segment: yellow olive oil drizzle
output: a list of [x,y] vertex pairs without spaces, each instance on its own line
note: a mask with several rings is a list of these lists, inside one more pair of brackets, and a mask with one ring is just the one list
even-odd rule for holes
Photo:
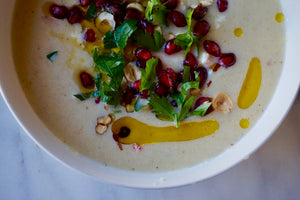
[[[114,122],[111,129],[113,133],[116,137],[118,141],[123,144],[132,144],[136,143],[138,145],[143,145],[156,143],[169,142],[174,142],[187,141],[196,139],[210,135],[216,132],[219,128],[219,124],[215,119],[198,122],[186,122],[180,124],[179,129],[174,126],[161,127],[157,127],[143,123],[133,118],[129,117],[123,117]],[[130,134],[126,137],[118,137],[119,134],[122,127],[126,127],[130,130]]]
[[250,124],[248,120],[249,119],[244,119],[244,118],[240,120],[240,127],[244,129],[248,128]]
[[277,13],[275,16],[275,18],[276,22],[281,23],[284,21],[284,14],[282,13]]
[[251,61],[248,70],[247,74],[240,91],[237,102],[238,106],[242,109],[246,109],[250,107],[253,104],[257,97],[259,92],[262,78],[261,62],[258,58],[254,57]]
[[234,35],[237,37],[241,37],[243,34],[243,29],[241,28],[236,28],[234,31]]

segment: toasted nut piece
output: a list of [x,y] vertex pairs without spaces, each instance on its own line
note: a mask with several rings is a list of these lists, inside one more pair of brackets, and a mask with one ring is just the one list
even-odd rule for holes
[[213,98],[212,103],[212,105],[215,111],[216,110],[217,112],[226,113],[230,113],[232,111],[233,107],[233,103],[230,97],[225,93],[219,93]]
[[97,120],[97,124],[105,125],[109,125],[112,121],[112,118],[108,115],[109,116],[98,117]]
[[169,33],[167,34],[165,39],[168,41],[169,40],[175,39],[176,37],[177,36],[172,33]]
[[126,108],[126,112],[134,112],[135,109],[134,106],[135,105],[127,104],[125,108]]
[[112,120],[111,123],[114,121],[115,121],[116,117],[114,113],[110,113],[109,116],[111,119]]
[[197,88],[194,88],[190,90],[190,94],[193,96],[199,96],[201,94],[201,90],[199,88],[195,89]]
[[144,7],[139,3],[132,3],[128,4],[126,8],[129,9],[135,9],[142,13],[146,12],[145,11]]
[[136,81],[141,79],[141,72],[136,65],[135,62],[131,62],[127,64],[124,69],[124,75],[127,80],[127,81],[132,83]]
[[108,24],[109,25],[111,30],[113,30],[115,27],[116,23],[114,19],[114,17],[111,13],[107,12],[102,12],[96,19],[96,27],[100,30],[104,28],[102,27],[106,24]]
[[108,127],[105,125],[97,124],[95,128],[95,130],[97,134],[102,135],[107,131]]
[[214,0],[198,0],[200,5],[201,4],[203,4],[201,5],[205,7],[212,6],[214,4]]

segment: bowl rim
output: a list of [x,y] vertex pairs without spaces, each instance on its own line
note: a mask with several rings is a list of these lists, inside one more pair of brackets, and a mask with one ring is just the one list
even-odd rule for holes
[[[269,104],[265,112],[251,129],[233,146],[227,149],[219,155],[204,162],[190,167],[173,171],[153,173],[147,172],[135,172],[123,170],[105,166],[92,160],[80,155],[75,155],[57,138],[44,126],[35,113],[26,99],[25,94],[21,92],[16,99],[16,93],[11,91],[12,87],[9,83],[15,83],[16,90],[20,91],[21,87],[16,76],[13,73],[14,69],[0,67],[0,82],[0,92],[4,100],[10,111],[18,123],[30,138],[49,155],[53,158],[69,168],[86,175],[96,180],[117,185],[138,188],[164,188],[175,187],[195,183],[204,180],[221,173],[240,162],[247,157],[262,145],[272,134],[280,124],[290,109],[299,89],[300,76],[300,68],[297,69],[292,60],[297,56],[297,52],[290,48],[289,45],[300,46],[300,41],[295,37],[300,34],[300,28],[296,29],[296,25],[300,26],[295,17],[296,9],[293,13],[287,13],[286,21],[291,24],[291,30],[287,29],[287,39],[285,57],[281,76],[280,76],[277,87]],[[0,41],[5,48],[0,49],[0,59],[9,66],[13,66],[12,52],[8,57],[7,52],[11,52],[10,36],[10,32],[5,32],[4,27],[0,32],[3,37]],[[11,14],[9,9],[0,8],[0,10],[4,17],[0,19],[1,24],[10,28]],[[84,162],[92,166],[80,165],[77,161]],[[277,101],[283,94],[285,101],[281,102]],[[15,1],[9,1],[9,6],[13,7]],[[297,7],[294,3],[285,3],[293,7]],[[268,119],[271,119],[265,125],[263,120]],[[276,111],[271,112],[272,109],[276,109],[277,115],[272,114]],[[19,101],[25,103],[20,105]],[[248,141],[252,141],[250,145]]]

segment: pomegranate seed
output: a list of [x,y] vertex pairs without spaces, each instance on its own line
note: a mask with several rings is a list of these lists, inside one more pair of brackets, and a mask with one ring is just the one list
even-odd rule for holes
[[217,4],[219,12],[225,12],[228,8],[228,1],[226,0],[217,0]]
[[61,6],[54,4],[52,4],[49,9],[50,13],[54,18],[61,19],[65,19],[68,15],[68,10],[65,6]]
[[183,60],[183,64],[184,66],[188,66],[192,68],[196,68],[198,66],[198,62],[195,56],[190,52],[188,52],[184,61]]
[[137,60],[136,63],[137,67],[141,68],[145,68],[146,66],[146,61],[141,60]]
[[88,42],[95,42],[96,38],[95,31],[93,29],[89,29],[85,32],[84,39]]
[[168,3],[165,5],[168,9],[172,9],[176,8],[178,4],[178,0],[166,0],[168,1],[164,1]]
[[79,23],[84,19],[84,15],[82,11],[79,7],[75,6],[73,7],[69,10],[68,22],[71,24],[78,23]]
[[203,18],[207,13],[208,9],[207,7],[203,7],[201,4],[199,5],[195,8],[192,16],[194,19],[199,20]]
[[128,90],[124,93],[122,97],[122,102],[120,103],[124,105],[131,104],[132,101],[135,96],[135,91],[131,89]]
[[144,48],[137,48],[135,52],[136,57],[141,60],[144,61],[146,61],[150,59],[151,57],[152,59],[152,55],[150,51]]
[[206,36],[210,29],[210,26],[208,22],[204,20],[200,20],[202,21],[198,21],[195,25],[193,31],[194,35],[198,35],[202,37]]
[[135,9],[127,9],[127,10],[124,20],[133,19],[140,19],[142,16],[141,12]]
[[168,18],[175,26],[179,27],[183,27],[187,25],[187,22],[185,17],[183,13],[180,12],[175,10],[171,10],[168,15]]
[[[170,75],[166,70],[162,70],[159,77],[159,82],[160,80],[161,84],[167,87],[173,87],[173,81]],[[175,78],[176,80],[176,77]]]
[[223,55],[219,58],[218,63],[222,66],[226,67],[226,68],[231,66],[235,64],[236,62],[236,58],[235,54],[231,53],[224,53],[226,54],[221,54]]
[[90,89],[94,88],[95,84],[94,79],[89,73],[85,72],[81,72],[80,75],[80,79],[83,87],[89,89]]
[[126,12],[124,8],[123,8],[121,4],[117,3],[112,3],[114,4],[111,4],[107,6],[107,10],[114,15],[114,18],[117,24],[121,24]]
[[158,58],[158,64],[156,66],[156,73],[157,75],[161,73],[159,72],[161,72],[163,67],[162,64],[161,60]]
[[143,99],[147,99],[149,97],[148,92],[148,90],[142,90],[144,91],[140,92],[140,97]]
[[210,86],[212,82],[211,80],[207,83],[207,87],[211,87]]
[[140,20],[137,25],[140,29],[141,28],[143,31],[147,31],[151,34],[149,35],[153,35],[154,31],[154,28],[153,27],[148,21],[144,20]]
[[134,82],[131,84],[131,86],[135,91],[139,92],[140,88],[141,80],[138,80]]
[[[193,108],[193,110],[200,106],[201,105],[205,102],[207,101],[212,102],[210,101],[212,100],[207,97],[201,97],[197,99]],[[210,113],[214,110],[212,106],[210,106],[207,110],[205,114],[206,115]]]
[[100,103],[101,99],[101,97],[97,97],[95,100],[95,103],[98,104]]
[[91,0],[79,0],[81,6],[86,7],[90,5],[91,4]]
[[202,88],[206,81],[208,76],[206,68],[202,67],[199,67],[197,70],[198,76],[200,80],[199,84],[199,88]]
[[165,43],[164,50],[166,54],[170,55],[178,52],[182,50],[182,48],[174,43],[174,40],[176,39],[171,39],[173,40],[170,40]]
[[167,68],[166,71],[170,78],[171,78],[172,82],[175,82],[177,78],[177,75],[173,69],[169,68]]
[[94,0],[95,4],[96,7],[102,9],[104,9],[105,6],[108,2],[108,0]]
[[168,92],[168,90],[162,83],[158,82],[156,85],[156,90],[155,91],[158,95],[162,96],[166,96]]
[[183,70],[182,70],[176,74],[177,76],[176,81],[177,83],[181,83],[183,79]]
[[220,57],[221,55],[221,50],[219,46],[216,42],[209,40],[205,40],[203,44],[204,46],[205,51],[209,54],[216,57]]

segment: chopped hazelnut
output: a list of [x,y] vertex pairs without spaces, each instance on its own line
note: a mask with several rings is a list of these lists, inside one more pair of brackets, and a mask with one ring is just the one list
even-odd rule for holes
[[225,93],[219,93],[213,98],[212,103],[212,105],[215,111],[216,110],[217,112],[226,113],[230,113],[232,111],[233,107],[233,103],[230,97]]
[[105,116],[97,118],[97,124],[108,125],[112,122],[112,118],[108,115],[109,116]]
[[136,65],[135,62],[131,62],[127,64],[124,69],[124,75],[127,80],[127,81],[132,83],[140,79],[141,77],[141,72]]
[[95,128],[96,133],[100,135],[102,135],[106,132],[108,127],[105,125],[97,124]]

